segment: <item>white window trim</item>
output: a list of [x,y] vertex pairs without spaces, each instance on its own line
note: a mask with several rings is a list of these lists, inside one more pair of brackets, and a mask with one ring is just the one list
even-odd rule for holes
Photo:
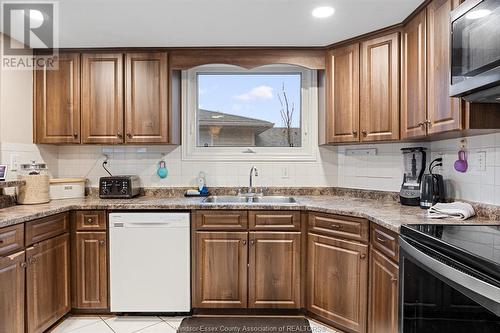
[[[317,161],[318,134],[318,98],[317,75],[316,71],[296,66],[286,65],[269,65],[249,70],[244,69],[237,66],[225,65],[204,65],[182,72],[182,117],[183,121],[182,140],[182,159],[204,161],[211,160],[228,161]],[[301,107],[302,147],[197,147],[196,111],[198,103],[197,98],[197,73],[224,73],[233,72],[237,73],[243,71],[247,73],[300,73],[302,78]]]

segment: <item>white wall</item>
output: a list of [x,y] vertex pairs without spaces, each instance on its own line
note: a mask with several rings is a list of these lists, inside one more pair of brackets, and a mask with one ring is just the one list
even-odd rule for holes
[[[53,172],[57,172],[57,163],[55,159],[57,156],[58,148],[53,146],[37,146],[33,144],[33,109],[32,105],[33,93],[33,75],[32,71],[26,70],[0,70],[0,164],[7,164],[10,168],[10,162],[12,154],[16,157],[19,164],[28,163],[32,160],[48,163]],[[17,177],[16,172],[8,172],[8,178],[13,179]],[[0,33],[0,42],[5,38],[10,38]]]

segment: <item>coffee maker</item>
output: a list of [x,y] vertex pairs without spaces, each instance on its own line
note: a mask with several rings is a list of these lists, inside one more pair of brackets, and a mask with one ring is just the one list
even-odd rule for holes
[[401,150],[403,154],[404,166],[404,175],[399,196],[400,196],[400,203],[404,205],[415,206],[420,206],[421,183],[422,177],[426,167],[426,148],[422,147],[410,147],[408,148],[402,148]]

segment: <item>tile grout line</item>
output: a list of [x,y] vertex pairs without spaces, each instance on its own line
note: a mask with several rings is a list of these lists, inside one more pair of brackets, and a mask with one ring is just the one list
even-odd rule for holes
[[104,321],[104,318],[100,316],[100,318],[104,323],[113,333],[118,333],[114,331],[111,327],[106,321],[105,319]]
[[150,317],[155,317],[160,321],[158,322],[157,322],[151,325],[147,326],[135,331],[134,331],[130,333],[135,333],[139,332],[143,330],[159,324],[163,321],[162,320],[159,316],[152,316]]

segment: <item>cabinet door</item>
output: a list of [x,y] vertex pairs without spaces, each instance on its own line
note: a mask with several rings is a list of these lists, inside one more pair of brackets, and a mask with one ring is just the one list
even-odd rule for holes
[[426,100],[426,91],[427,87],[426,72],[426,11],[422,10],[419,14],[410,21],[403,29],[402,37],[401,96],[401,135],[403,139],[417,137],[422,137],[426,135],[426,124],[427,114],[426,109],[427,105]]
[[247,308],[247,262],[248,246],[247,244],[248,232],[195,232],[195,238],[193,282],[194,284],[193,307],[198,308]]
[[301,270],[300,249],[301,232],[251,232],[249,235],[250,246],[249,251],[249,285],[248,306],[251,308],[301,308],[300,298],[301,284],[300,274]]
[[80,53],[61,53],[59,57],[57,70],[48,70],[44,68],[35,71],[34,105],[35,109],[35,119],[34,123],[35,143],[80,143]]
[[70,309],[70,299],[69,278],[70,274],[69,265],[69,234],[64,234],[36,244],[26,250],[27,263],[26,282],[27,318],[27,333],[38,333],[44,331],[67,313]]
[[428,73],[427,92],[428,98],[427,102],[428,124],[428,133],[432,134],[446,131],[462,129],[462,111],[460,98],[449,98],[449,86],[451,78],[450,71],[450,20],[449,15],[452,9],[459,5],[459,0],[434,0],[427,6],[427,35]]
[[75,275],[73,283],[77,284],[74,304],[76,308],[83,309],[106,309],[108,306],[108,284],[107,259],[106,232],[77,232],[75,239],[75,251],[74,255]]
[[372,247],[370,251],[370,287],[369,308],[370,310],[368,322],[369,333],[398,333],[398,274],[399,270],[398,266]]
[[327,111],[326,115],[327,121],[327,140],[329,143],[338,142],[354,142],[359,141],[359,44],[355,44],[329,51],[327,55]]
[[126,73],[125,89],[126,93],[125,115],[126,131],[126,136],[125,141],[128,143],[168,143],[169,136],[168,129],[169,124],[168,89],[168,60],[167,53],[161,52],[154,53],[127,53],[125,65]]
[[21,251],[12,255],[4,257],[0,257],[0,293],[1,297],[0,316],[0,332],[5,333],[24,333],[24,316],[25,294],[25,252]]
[[83,53],[82,59],[82,143],[123,143],[123,138],[123,62],[121,53]]
[[399,140],[399,32],[365,41],[361,45],[361,67],[360,100],[360,119],[361,141]]
[[308,310],[334,325],[347,330],[357,332],[366,332],[368,273],[368,263],[367,256],[368,246],[360,243],[333,238],[309,234],[308,241]]

